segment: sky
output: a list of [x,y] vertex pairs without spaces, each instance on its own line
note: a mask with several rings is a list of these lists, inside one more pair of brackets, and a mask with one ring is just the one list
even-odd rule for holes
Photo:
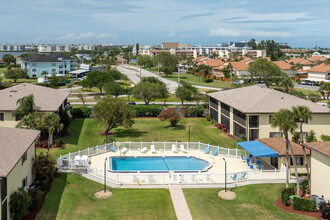
[[173,42],[188,43],[192,45],[212,45],[234,41],[240,41],[252,39],[261,40],[273,39],[279,42],[286,42],[293,47],[304,47],[308,48],[315,47],[315,43],[321,47],[330,47],[330,27],[329,22],[330,0],[198,0],[86,0],[0,0],[0,44],[11,43],[25,44],[30,43],[38,44],[47,43],[74,44],[133,44],[137,43],[150,45],[161,44],[161,42]]

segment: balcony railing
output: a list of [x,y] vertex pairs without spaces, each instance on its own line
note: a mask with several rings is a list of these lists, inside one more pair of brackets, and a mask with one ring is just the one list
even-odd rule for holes
[[235,119],[233,120],[240,124],[246,127],[246,120],[243,119],[235,115],[234,115],[233,119]]
[[210,102],[210,106],[215,109],[218,110],[218,105],[212,102]]
[[227,110],[223,108],[221,108],[221,113],[228,117],[230,117],[230,112]]

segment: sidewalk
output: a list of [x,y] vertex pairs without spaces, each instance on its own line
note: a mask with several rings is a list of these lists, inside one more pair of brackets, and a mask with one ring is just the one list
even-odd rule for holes
[[180,186],[178,185],[173,185],[169,186],[169,189],[171,196],[173,204],[178,220],[192,220],[192,217],[188,206],[182,190]]

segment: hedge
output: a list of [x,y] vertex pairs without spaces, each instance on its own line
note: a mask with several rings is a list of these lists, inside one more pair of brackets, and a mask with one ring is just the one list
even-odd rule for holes
[[295,187],[287,187],[289,188],[284,188],[281,192],[281,202],[285,205],[287,206],[287,201],[289,200],[289,196],[294,195],[295,195]]
[[151,105],[132,105],[129,107],[136,111],[135,112],[137,117],[156,117],[164,108],[165,107],[161,105],[157,105],[153,104]]
[[91,115],[91,108],[85,107],[81,107],[79,108],[74,108],[70,110],[70,115],[71,113],[72,117],[77,118],[89,118]]
[[36,194],[36,197],[31,199],[31,203],[29,209],[29,211],[33,211],[37,210],[40,205],[42,198],[42,191],[39,190]]
[[315,200],[311,200],[304,198],[294,197],[293,200],[292,204],[292,208],[295,210],[311,212],[316,212],[316,202]]
[[202,105],[197,105],[199,106],[182,107],[182,111],[185,117],[202,117],[204,114],[204,109]]
[[330,203],[329,201],[327,202],[321,202],[319,208],[319,212],[320,212],[322,217],[326,219],[330,219]]

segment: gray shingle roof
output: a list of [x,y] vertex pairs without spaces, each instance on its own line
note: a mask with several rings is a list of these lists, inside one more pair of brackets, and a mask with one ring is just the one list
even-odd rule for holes
[[303,145],[310,149],[313,150],[314,150],[330,158],[330,141],[326,141],[328,142],[316,142],[306,143]]
[[268,113],[270,114],[275,113],[284,108],[290,109],[294,106],[302,105],[303,106],[307,106],[314,113],[326,113],[330,114],[330,109],[328,108],[314,103],[279,91],[255,85],[251,86],[228,90],[211,93],[207,95],[226,104],[242,112],[247,113]]
[[[73,60],[75,59],[71,57],[64,54],[58,53],[52,53],[48,54],[37,54],[27,58],[22,61],[29,62],[63,62],[64,59],[65,60]],[[62,58],[63,60],[59,60],[59,58]]]
[[11,171],[26,151],[31,145],[35,139],[36,139],[40,132],[36,130],[21,129],[15,128],[10,128],[0,127],[0,177],[6,177]]
[[28,83],[24,83],[0,91],[0,110],[5,111],[14,111],[17,107],[17,100],[21,98],[32,94],[34,97],[35,106],[37,111],[53,111],[51,112],[57,111],[60,106],[71,93],[64,91],[56,89],[49,88]]

